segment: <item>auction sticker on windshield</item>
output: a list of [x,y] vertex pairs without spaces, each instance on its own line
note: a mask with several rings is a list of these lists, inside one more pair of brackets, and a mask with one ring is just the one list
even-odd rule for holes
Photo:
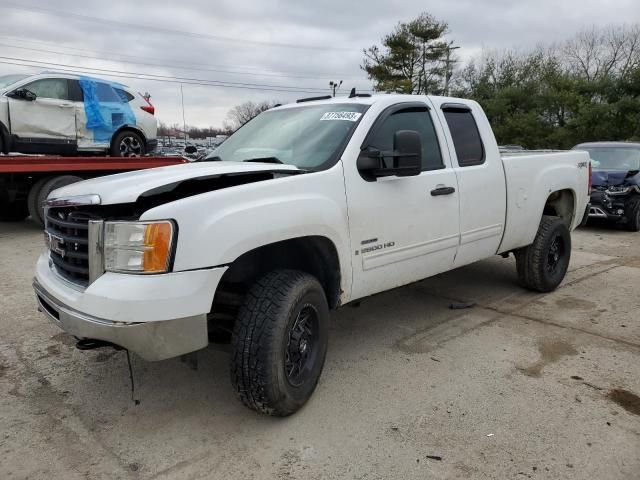
[[348,121],[355,122],[359,119],[362,113],[356,112],[325,112],[319,121],[338,120],[344,120]]

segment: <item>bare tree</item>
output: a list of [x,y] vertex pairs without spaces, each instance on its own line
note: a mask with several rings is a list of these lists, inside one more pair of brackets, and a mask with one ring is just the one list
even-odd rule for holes
[[256,103],[251,101],[247,101],[234,107],[227,113],[227,120],[225,123],[225,128],[234,131],[239,128],[262,112],[271,108],[277,104],[273,101],[265,101]]
[[594,27],[581,31],[573,38],[565,42],[559,49],[564,58],[565,62],[571,71],[578,74],[590,82],[610,77],[623,77],[640,65],[640,24],[635,24],[630,26],[626,25],[601,28]]

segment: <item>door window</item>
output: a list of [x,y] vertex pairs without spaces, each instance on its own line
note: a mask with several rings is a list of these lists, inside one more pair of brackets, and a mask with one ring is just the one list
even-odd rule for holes
[[34,93],[37,97],[42,98],[65,100],[69,100],[68,86],[67,79],[57,78],[50,78],[46,79],[37,80],[23,87]]
[[475,120],[471,111],[455,110],[444,110],[444,115],[448,125],[454,144],[459,166],[463,167],[483,164],[485,160],[485,153],[480,134]]
[[[389,151],[393,150],[393,146],[394,134],[400,130],[410,130],[417,131],[420,135],[422,146],[422,170],[425,171],[444,168],[442,157],[436,132],[428,109],[419,107],[401,110],[393,113],[384,120],[376,129],[368,144],[369,146],[382,151]],[[385,161],[392,161],[392,159],[385,159]]]
[[121,98],[114,90],[110,85],[103,83],[96,83],[97,87],[96,91],[99,103],[100,102],[119,103],[123,103]]
[[83,102],[83,93],[79,81],[74,79],[68,80],[69,92],[69,99],[74,102]]

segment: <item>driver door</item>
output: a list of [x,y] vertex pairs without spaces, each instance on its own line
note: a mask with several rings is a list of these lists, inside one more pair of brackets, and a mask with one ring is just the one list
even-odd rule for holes
[[363,148],[371,147],[381,151],[393,150],[393,138],[396,131],[411,130],[419,132],[422,144],[422,172],[415,176],[386,176],[369,182],[359,174],[355,158],[343,158],[346,181],[349,227],[351,236],[353,276],[352,298],[360,298],[428,277],[452,268],[459,242],[459,196],[456,176],[449,159],[441,126],[426,103],[411,102],[393,106],[380,114],[364,142]]
[[11,134],[16,135],[20,150],[37,150],[37,145],[59,144],[64,145],[75,144],[76,138],[75,105],[69,98],[68,80],[63,78],[48,78],[35,81],[21,87],[35,94],[37,98],[30,100],[14,96],[8,98]]

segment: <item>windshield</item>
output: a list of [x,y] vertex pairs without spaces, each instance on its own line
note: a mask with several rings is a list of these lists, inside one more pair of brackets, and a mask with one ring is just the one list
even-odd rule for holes
[[622,170],[626,171],[635,170],[640,170],[640,147],[600,147],[596,148],[582,148],[590,153],[593,168],[597,170]]
[[289,164],[302,169],[319,169],[339,155],[341,148],[349,138],[368,106],[360,104],[325,104],[267,111],[262,113],[238,130],[213,152],[206,157],[205,161],[258,161]]
[[4,88],[9,86],[16,82],[28,77],[30,75],[24,74],[13,74],[11,75],[6,75],[0,76],[0,89],[4,89]]

